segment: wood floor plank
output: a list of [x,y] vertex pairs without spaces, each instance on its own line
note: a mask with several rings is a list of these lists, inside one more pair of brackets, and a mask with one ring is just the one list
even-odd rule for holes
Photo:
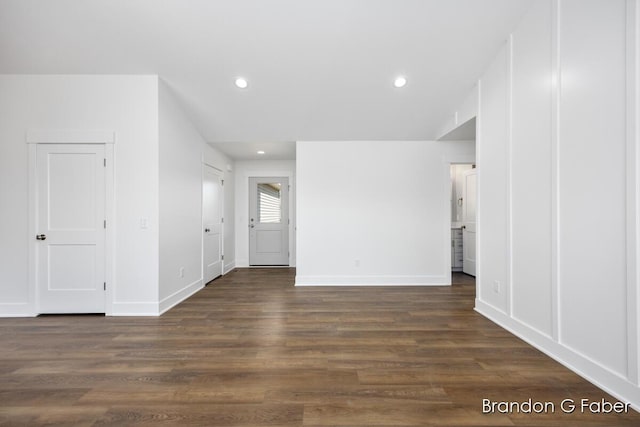
[[0,319],[0,425],[120,426],[125,425],[234,426],[443,426],[454,425],[555,426],[559,425],[640,426],[640,414],[634,411],[621,414],[561,413],[483,413],[483,398],[494,402],[535,400],[559,403],[564,399],[616,400],[474,311],[475,288],[473,278],[454,274],[455,285],[448,287],[322,287],[294,288],[295,269],[237,269],[216,281],[160,317],[46,316],[29,319]]

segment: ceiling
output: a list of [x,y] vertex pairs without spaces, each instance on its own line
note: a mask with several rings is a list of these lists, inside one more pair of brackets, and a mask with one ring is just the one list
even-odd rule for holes
[[[234,153],[234,142],[245,157],[259,142],[279,143],[300,140],[415,140],[434,139],[439,126],[465,96],[533,0],[77,0],[0,0],[0,73],[127,74],[157,74],[164,79],[204,137],[210,143]],[[397,75],[407,76],[408,84],[399,90],[391,84]],[[237,75],[247,78],[249,87],[241,90],[233,85]]]

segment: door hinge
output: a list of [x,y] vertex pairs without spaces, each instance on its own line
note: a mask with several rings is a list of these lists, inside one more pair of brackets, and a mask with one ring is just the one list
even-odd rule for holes
[[221,260],[224,260],[224,255],[221,255]]
[[105,168],[106,166],[106,158],[102,159],[104,160],[103,164]]
[[221,223],[224,223],[224,218],[221,218]]
[[103,290],[107,291],[106,290],[106,282],[104,282],[103,285]]
[[224,186],[224,179],[221,179],[221,186]]
[[106,224],[107,226],[106,218],[103,223],[104,228],[106,229]]
[[288,185],[288,191],[290,191],[291,187],[291,185]]

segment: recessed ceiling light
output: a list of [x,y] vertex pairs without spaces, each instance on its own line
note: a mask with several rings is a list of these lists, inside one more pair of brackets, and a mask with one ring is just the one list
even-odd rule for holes
[[396,88],[400,88],[405,86],[407,84],[407,80],[406,77],[402,76],[398,76],[394,81],[394,85]]
[[262,155],[266,154],[265,153],[265,151],[261,150],[257,151],[257,154]]
[[235,79],[235,85],[239,88],[244,89],[248,87],[248,82],[245,78],[239,77]]

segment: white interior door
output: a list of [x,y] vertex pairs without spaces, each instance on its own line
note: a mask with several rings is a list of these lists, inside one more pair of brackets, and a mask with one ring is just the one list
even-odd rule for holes
[[249,178],[250,192],[250,204],[249,225],[250,245],[249,264],[253,266],[266,265],[280,265],[285,266],[289,265],[288,233],[289,225],[288,213],[289,209],[288,203],[289,187],[287,177]]
[[104,145],[62,144],[39,144],[36,149],[37,197],[37,236],[31,237],[37,240],[36,247],[37,270],[36,275],[38,312],[43,313],[105,313],[105,152]]
[[223,208],[223,184],[222,173],[216,169],[207,165],[203,165],[203,225],[204,229],[203,254],[203,264],[204,268],[203,275],[205,284],[209,282],[222,274],[223,264],[222,244]]
[[476,193],[477,171],[475,168],[464,172],[463,189],[463,272],[472,276],[476,276],[476,210],[477,202]]

